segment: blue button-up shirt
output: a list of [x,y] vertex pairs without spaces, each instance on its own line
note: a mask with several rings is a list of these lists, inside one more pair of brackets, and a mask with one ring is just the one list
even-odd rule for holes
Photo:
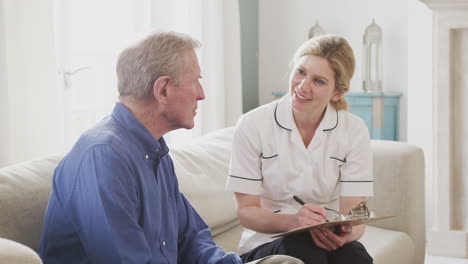
[[111,264],[126,263],[242,263],[239,257],[233,253],[225,254],[222,249],[215,245],[208,227],[181,192],[180,193],[172,161],[168,153],[168,149],[163,138],[156,140],[142,124],[121,104],[117,103],[111,116],[105,119],[83,134],[76,144],[55,170],[53,181],[53,188],[45,218],[44,229],[39,252],[41,257],[46,264],[81,263]]

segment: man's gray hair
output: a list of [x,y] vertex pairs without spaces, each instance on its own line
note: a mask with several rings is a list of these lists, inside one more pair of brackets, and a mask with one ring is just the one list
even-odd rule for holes
[[151,93],[155,81],[162,76],[168,76],[174,79],[177,86],[179,83],[179,78],[184,67],[184,63],[182,54],[188,49],[195,49],[200,47],[200,43],[196,40],[188,35],[171,31],[161,31],[152,34],[135,45],[123,50],[118,59],[116,70],[117,72],[119,97],[130,96],[140,99],[146,98]]

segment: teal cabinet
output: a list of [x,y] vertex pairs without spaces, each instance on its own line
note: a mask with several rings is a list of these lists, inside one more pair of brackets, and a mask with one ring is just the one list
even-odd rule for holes
[[397,141],[399,140],[399,105],[401,93],[347,93],[346,98],[349,104],[349,111],[355,114],[363,119],[367,126],[372,139],[390,140]]
[[[368,127],[371,139],[390,140],[395,141],[399,141],[399,106],[401,93],[348,93],[345,95],[349,105],[349,111],[362,118]],[[277,99],[284,95],[286,92],[273,92],[272,95]]]

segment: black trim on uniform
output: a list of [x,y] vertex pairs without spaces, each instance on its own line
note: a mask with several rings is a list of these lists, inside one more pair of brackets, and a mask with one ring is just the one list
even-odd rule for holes
[[242,177],[238,176],[230,175],[228,176],[231,177],[245,180],[256,181],[263,181],[263,177],[260,179],[254,179]]
[[263,156],[263,153],[261,153],[261,158],[264,159],[270,159],[278,156],[278,154],[272,156],[266,157]]
[[272,213],[277,213],[281,212],[281,209],[279,209],[275,211]]
[[342,180],[339,182],[355,182],[359,183],[366,182],[374,182],[372,181],[346,181]]
[[275,108],[274,115],[275,120],[278,125],[279,126],[284,129],[290,131],[291,131],[293,130],[285,127],[284,127],[280,124],[279,123],[277,119],[277,108],[279,104],[278,102]]
[[344,159],[340,159],[335,157],[330,157],[330,159],[334,159],[344,163],[346,163],[346,156]]
[[324,133],[326,131],[330,131],[336,128],[338,124],[338,110],[335,109],[336,113],[336,123],[334,127],[327,129],[323,129]]

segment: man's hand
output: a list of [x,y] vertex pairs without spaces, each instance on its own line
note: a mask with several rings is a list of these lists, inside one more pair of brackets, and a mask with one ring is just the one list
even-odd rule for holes
[[333,251],[349,242],[354,240],[353,230],[352,226],[348,225],[339,225],[339,233],[338,235],[331,231],[329,228],[325,227],[314,229],[310,231],[312,238],[317,246],[328,251]]

